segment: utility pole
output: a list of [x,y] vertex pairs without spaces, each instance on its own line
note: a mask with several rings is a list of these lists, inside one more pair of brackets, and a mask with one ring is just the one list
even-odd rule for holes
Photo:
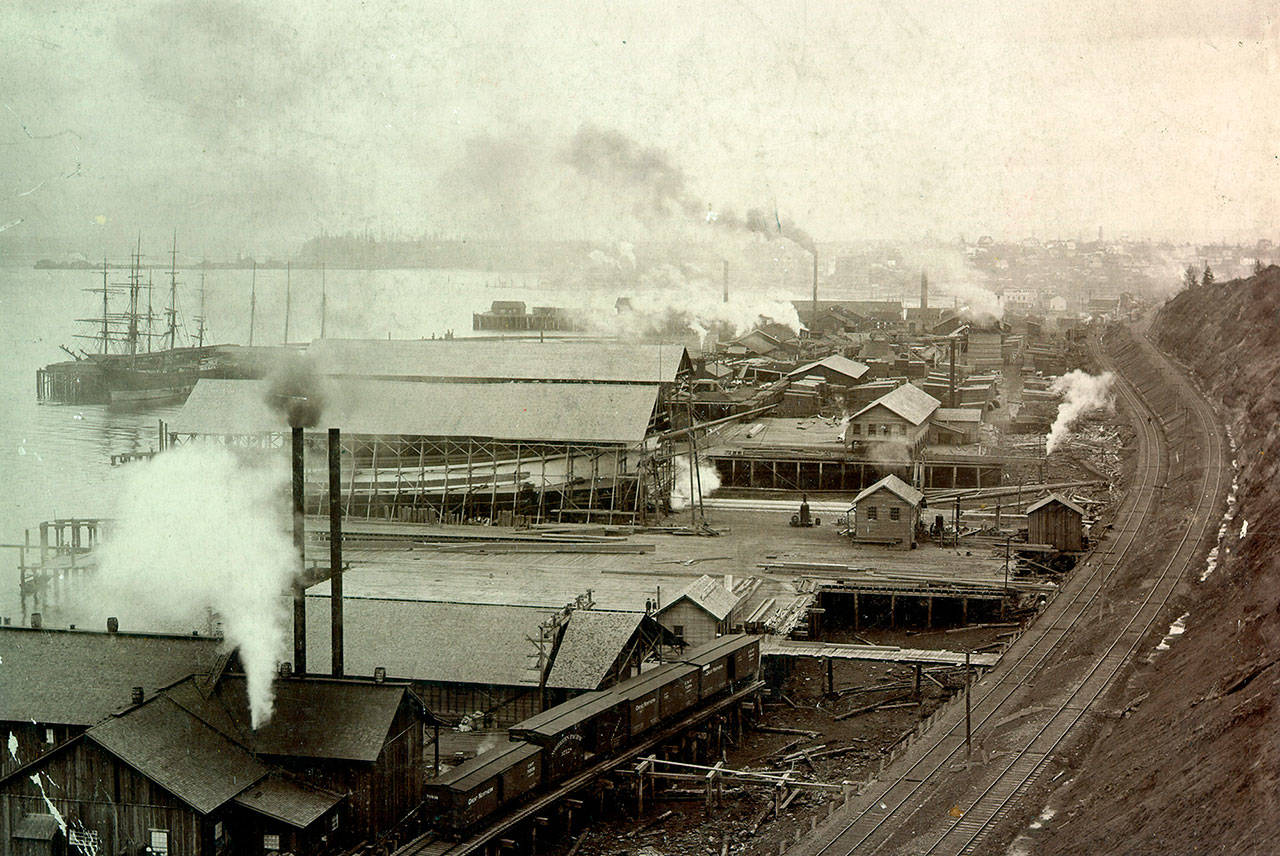
[[971,674],[970,665],[971,655],[969,651],[965,651],[965,735],[966,759],[971,755],[971,701],[970,697],[971,681]]
[[284,319],[284,334],[283,343],[287,345],[289,340],[290,303],[291,281],[291,262],[286,262],[286,299]]
[[320,339],[325,338],[326,332],[327,302],[327,296],[325,270],[325,264],[322,260],[321,266],[322,282],[321,315]]
[[254,344],[254,332],[256,308],[256,259],[252,262],[251,285],[251,306],[248,344],[251,348]]

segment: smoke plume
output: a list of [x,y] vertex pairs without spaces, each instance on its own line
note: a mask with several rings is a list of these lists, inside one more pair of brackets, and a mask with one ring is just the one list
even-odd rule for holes
[[317,424],[324,408],[324,397],[321,380],[316,374],[310,360],[300,355],[290,355],[280,361],[270,377],[266,395],[268,404],[287,418],[290,427],[310,428]]
[[251,719],[255,728],[269,720],[273,709],[273,680],[276,664],[287,657],[288,606],[287,593],[299,563],[290,538],[287,473],[280,461],[246,463],[222,446],[190,445],[171,450],[133,468],[123,490],[114,526],[98,551],[99,568],[86,593],[86,607],[105,609],[127,626],[182,630],[205,626],[211,613],[221,624],[226,645],[237,650],[247,677]]
[[717,489],[721,485],[716,466],[705,460],[700,460],[694,482],[691,486],[691,468],[689,456],[682,455],[673,458],[673,469],[674,479],[670,504],[672,511],[687,509],[691,503],[696,503]]
[[1070,433],[1072,425],[1081,417],[1087,413],[1100,410],[1113,410],[1114,400],[1111,388],[1115,375],[1109,371],[1095,377],[1080,370],[1074,370],[1056,379],[1049,388],[1053,392],[1064,396],[1047,439],[1046,452],[1051,453],[1061,444]]

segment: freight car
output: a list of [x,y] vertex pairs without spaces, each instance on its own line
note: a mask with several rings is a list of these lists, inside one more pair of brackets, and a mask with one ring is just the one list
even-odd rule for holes
[[658,665],[607,690],[587,692],[509,728],[510,744],[478,756],[427,784],[424,808],[439,833],[455,837],[465,834],[505,808],[563,780],[602,759],[625,750],[648,733],[757,678],[760,659],[758,636],[724,636],[687,652],[675,662]]

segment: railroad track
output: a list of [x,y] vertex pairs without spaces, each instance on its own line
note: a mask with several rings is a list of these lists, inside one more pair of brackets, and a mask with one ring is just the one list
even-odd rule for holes
[[[1214,510],[1222,499],[1226,458],[1211,408],[1179,373],[1175,378],[1149,344],[1133,340],[1108,356],[1098,354],[1103,365],[1117,370],[1119,395],[1129,408],[1142,438],[1134,482],[1123,503],[1111,539],[1080,567],[1038,621],[1006,655],[1004,663],[972,688],[973,732],[979,742],[1018,712],[1018,698],[1091,617],[1102,610],[1112,572],[1144,545],[1139,539],[1167,483],[1170,453],[1165,428],[1174,423],[1185,432],[1193,415],[1204,441],[1204,463],[1191,520],[1143,597],[1122,618],[1122,626],[1047,709],[1019,725],[1015,749],[979,767],[960,816],[940,824],[949,806],[940,804],[955,769],[968,770],[963,718],[942,725],[908,755],[900,769],[876,783],[845,812],[839,812],[811,838],[791,851],[798,856],[832,856],[902,849],[919,854],[974,853],[987,835],[1008,816],[1045,768],[1045,763],[1113,682],[1160,617],[1179,579],[1216,528]],[[923,809],[924,822],[915,824]]]

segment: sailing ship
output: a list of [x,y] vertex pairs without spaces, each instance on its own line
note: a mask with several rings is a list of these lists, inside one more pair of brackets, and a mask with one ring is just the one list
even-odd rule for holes
[[101,315],[77,320],[90,327],[75,336],[92,344],[86,349],[61,348],[74,360],[47,366],[37,372],[37,399],[68,403],[166,403],[185,400],[201,375],[217,373],[221,347],[205,345],[205,325],[203,275],[200,293],[200,313],[193,318],[195,329],[189,331],[180,316],[178,302],[179,284],[175,235],[170,257],[167,307],[158,315],[153,309],[154,284],[149,270],[144,281],[140,240],[132,254],[126,281],[110,281],[109,267],[104,257],[101,286],[84,290],[101,295]]

